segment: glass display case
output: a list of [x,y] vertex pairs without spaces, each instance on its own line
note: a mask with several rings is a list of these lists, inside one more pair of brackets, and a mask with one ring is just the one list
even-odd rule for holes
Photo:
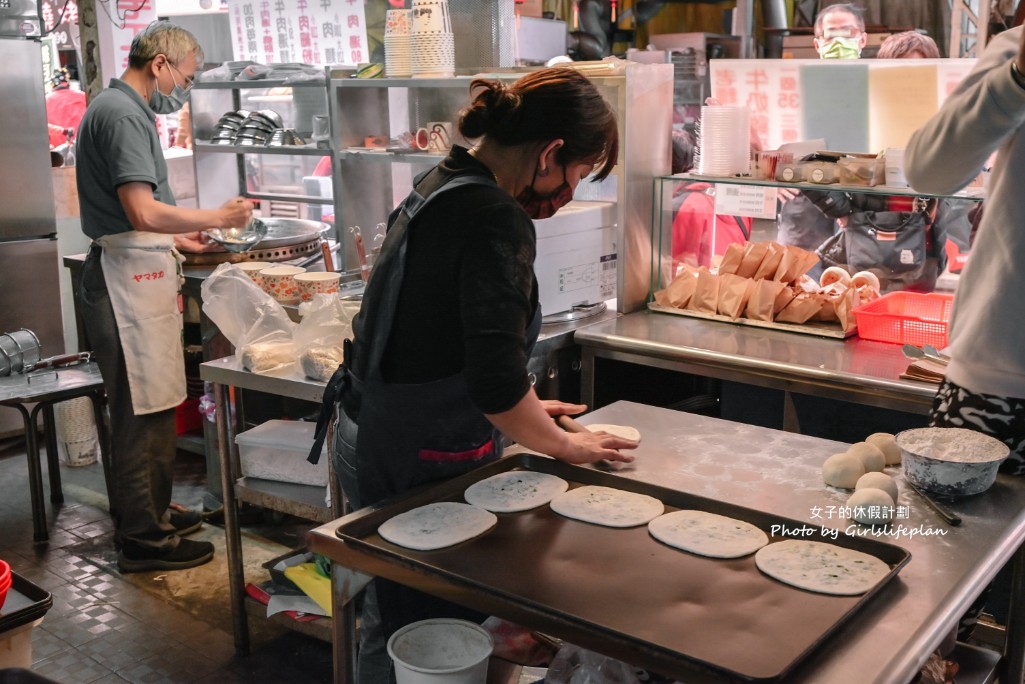
[[[934,214],[928,220],[942,224],[945,243],[937,248],[945,253],[947,265],[933,289],[953,289],[956,285],[956,274],[968,258],[970,224],[967,214],[985,195],[982,187],[971,187],[952,195],[927,195],[906,187],[821,184],[807,182],[791,183],[747,177],[712,177],[689,173],[656,177],[653,190],[651,293],[664,289],[683,263],[692,266],[714,266],[731,242],[775,241],[784,244],[796,244],[781,233],[779,216],[784,204],[794,198],[813,198],[821,204],[861,195],[866,203],[912,212],[925,201],[933,200],[924,211]],[[798,245],[813,252],[829,235],[842,237],[846,216],[835,221],[811,206],[808,213],[818,212],[828,231],[822,241]],[[887,265],[881,264],[868,270],[877,271],[886,290]],[[811,272],[816,277],[826,264]],[[901,289],[896,280],[892,289]]]

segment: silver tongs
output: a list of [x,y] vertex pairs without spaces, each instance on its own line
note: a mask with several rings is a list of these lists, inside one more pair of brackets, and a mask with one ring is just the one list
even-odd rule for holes
[[906,357],[914,360],[923,359],[927,359],[943,366],[947,366],[951,360],[949,356],[941,353],[932,345],[925,345],[921,348],[911,344],[903,344],[902,351]]

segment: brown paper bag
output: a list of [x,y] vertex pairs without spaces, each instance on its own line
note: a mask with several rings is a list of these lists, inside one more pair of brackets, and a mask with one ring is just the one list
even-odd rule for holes
[[686,307],[692,297],[697,284],[698,269],[684,265],[680,273],[665,290],[667,305],[682,309]]
[[741,263],[735,274],[745,278],[753,278],[760,266],[768,250],[768,243],[762,242],[756,242],[754,243],[748,243],[745,247],[744,255]]
[[789,289],[785,284],[778,281],[762,279],[752,281],[752,288],[744,314],[747,319],[766,321],[773,321],[774,305],[776,298],[783,289]]
[[[859,288],[849,288],[836,302],[835,309],[838,321],[844,331],[848,332],[856,328],[856,319],[852,311],[865,302],[861,299],[861,294]],[[871,288],[864,285],[862,289],[867,289],[872,293],[876,292]]]
[[740,317],[745,308],[751,292],[751,288],[755,281],[733,274],[719,275],[719,287],[717,305],[717,312],[722,315],[728,316],[735,320]]
[[727,248],[719,264],[717,271],[718,274],[735,274],[743,261],[745,245],[738,243],[731,243]]
[[807,293],[800,293],[781,311],[775,316],[774,321],[779,322],[801,324],[806,322],[820,310],[821,306],[821,302],[817,296]]
[[779,313],[787,306],[788,306],[798,293],[799,292],[789,285],[780,281],[773,281],[776,282],[780,282],[783,286],[777,294],[773,304],[773,314],[774,316]]
[[755,279],[773,279],[783,255],[785,248],[777,242],[766,243],[766,253],[757,269],[752,277]]
[[699,270],[697,276],[695,289],[691,298],[686,307],[687,309],[699,312],[715,314],[717,310],[717,306],[719,285],[719,278],[706,270]]

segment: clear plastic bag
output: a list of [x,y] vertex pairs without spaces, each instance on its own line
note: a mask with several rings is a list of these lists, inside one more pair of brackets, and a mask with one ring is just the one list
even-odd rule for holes
[[252,372],[265,373],[283,368],[296,362],[296,351],[293,338],[296,327],[282,306],[258,286],[244,271],[232,264],[221,264],[202,284],[203,311],[233,345],[236,350],[236,357],[243,366]]
[[545,677],[546,684],[640,684],[634,668],[623,662],[571,644],[564,644],[551,663]]
[[202,72],[197,75],[196,80],[203,83],[214,82],[232,81],[234,76],[230,68],[226,65],[222,65],[215,68]]
[[342,346],[344,339],[352,335],[351,320],[359,310],[360,301],[343,301],[335,294],[316,294],[294,334],[295,351],[298,355],[301,367],[305,375],[317,380],[328,381],[343,359]]

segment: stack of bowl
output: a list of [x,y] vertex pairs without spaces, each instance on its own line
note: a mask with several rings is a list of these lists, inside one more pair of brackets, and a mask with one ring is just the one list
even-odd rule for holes
[[306,145],[305,140],[297,134],[295,130],[290,128],[277,128],[265,142],[266,146],[274,147],[298,145]]
[[451,78],[454,74],[455,55],[454,42],[448,0],[412,0],[412,76],[416,78]]
[[275,131],[282,128],[282,121],[280,116],[274,111],[266,109],[250,113],[242,123],[235,137],[235,144],[241,146],[265,145]]
[[231,145],[235,144],[235,137],[244,122],[251,112],[244,110],[240,110],[236,112],[232,111],[224,113],[214,127],[215,132],[210,143],[224,145]]

